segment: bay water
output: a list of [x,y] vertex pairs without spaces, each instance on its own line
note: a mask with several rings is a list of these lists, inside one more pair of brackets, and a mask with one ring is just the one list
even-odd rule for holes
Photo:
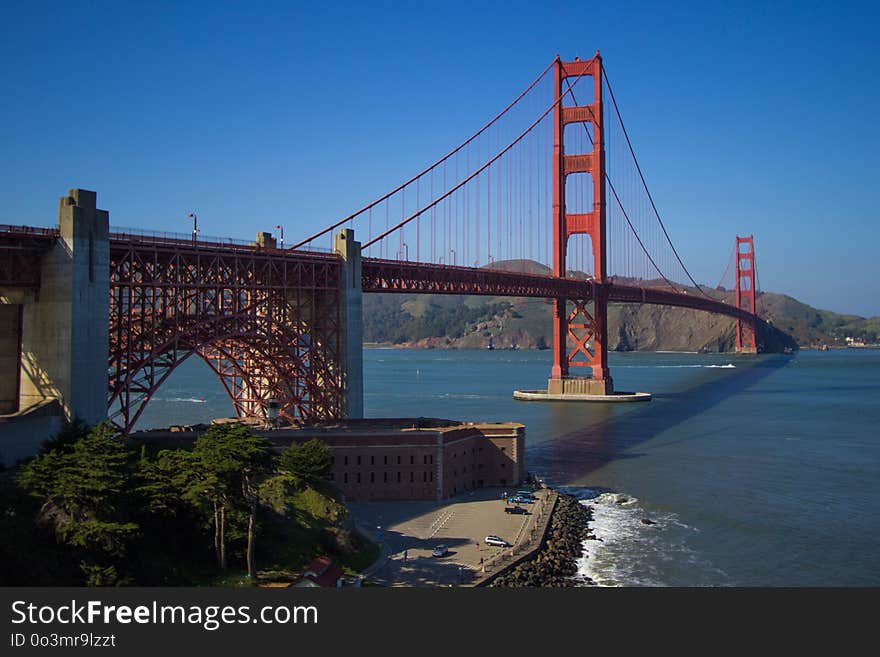
[[[367,417],[435,417],[474,421],[518,421],[526,425],[528,471],[577,495],[594,510],[593,532],[599,540],[587,541],[579,569],[601,585],[746,586],[880,586],[880,350],[802,351],[792,356],[670,353],[612,353],[610,359],[616,389],[652,392],[652,402],[628,404],[516,402],[512,390],[545,388],[550,366],[549,351],[468,351],[377,349],[364,350],[365,408]],[[138,427],[200,422],[232,414],[232,406],[216,376],[198,358],[191,358],[175,371],[147,407]]]

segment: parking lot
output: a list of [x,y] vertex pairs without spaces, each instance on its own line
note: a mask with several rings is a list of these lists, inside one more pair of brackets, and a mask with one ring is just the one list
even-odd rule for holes
[[[383,547],[383,555],[378,564],[368,571],[368,580],[387,586],[442,586],[471,584],[482,575],[482,567],[497,557],[502,548],[485,545],[486,535],[495,535],[516,546],[530,535],[534,522],[545,502],[548,490],[536,491],[537,502],[522,507],[529,509],[529,514],[507,514],[504,510],[507,505],[500,489],[483,489],[438,502],[351,502],[349,506],[359,527]],[[445,545],[449,550],[445,557],[432,557],[432,550],[439,545]]]

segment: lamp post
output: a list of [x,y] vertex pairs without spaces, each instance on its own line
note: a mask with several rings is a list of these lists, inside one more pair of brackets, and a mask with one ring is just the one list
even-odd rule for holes
[[190,213],[186,216],[194,221],[193,222],[192,237],[193,243],[197,241],[198,228],[197,225],[197,215],[194,213]]
[[283,249],[284,247],[284,231],[283,226],[279,225],[275,225],[275,229],[280,231],[280,248]]

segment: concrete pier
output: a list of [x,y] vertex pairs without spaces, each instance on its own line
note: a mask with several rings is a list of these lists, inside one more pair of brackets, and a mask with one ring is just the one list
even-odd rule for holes
[[[0,363],[4,364],[0,389],[0,412],[6,412],[0,444],[0,460],[6,463],[34,452],[48,436],[33,430],[34,425],[28,419],[29,449],[16,437],[14,450],[7,448],[32,408],[41,407],[40,417],[46,416],[47,408],[57,408],[62,420],[80,419],[91,425],[107,419],[109,292],[109,213],[96,208],[96,192],[73,188],[59,199],[58,225],[60,236],[42,257],[40,264],[40,283],[38,289],[18,287],[0,288]],[[58,401],[58,406],[46,406],[46,401]]]
[[652,397],[651,393],[641,392],[613,392],[607,395],[599,394],[556,394],[543,390],[515,390],[513,394],[514,399],[522,401],[545,401],[578,402],[619,403],[650,401]]
[[554,395],[588,395],[609,396],[614,394],[612,379],[597,379],[581,377],[564,377],[555,379],[551,377],[548,381],[547,393]]
[[354,419],[363,418],[363,296],[361,276],[361,243],[354,240],[354,229],[343,229],[334,236],[334,250],[344,260],[340,300],[340,319],[343,330],[341,364],[346,392],[346,417]]
[[524,401],[552,401],[619,403],[646,401],[650,401],[652,397],[650,393],[642,392],[635,392],[615,391],[611,379],[602,380],[585,377],[563,377],[548,379],[548,386],[546,390],[515,390],[513,394],[514,399]]

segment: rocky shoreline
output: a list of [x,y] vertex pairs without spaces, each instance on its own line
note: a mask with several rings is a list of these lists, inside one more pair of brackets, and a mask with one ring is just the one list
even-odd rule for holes
[[589,524],[592,519],[592,507],[580,504],[576,497],[560,493],[550,524],[546,543],[531,560],[520,563],[508,572],[496,578],[489,586],[514,588],[527,587],[573,587],[595,584],[589,577],[577,576],[577,561],[583,554],[583,541],[595,538],[590,531]]

